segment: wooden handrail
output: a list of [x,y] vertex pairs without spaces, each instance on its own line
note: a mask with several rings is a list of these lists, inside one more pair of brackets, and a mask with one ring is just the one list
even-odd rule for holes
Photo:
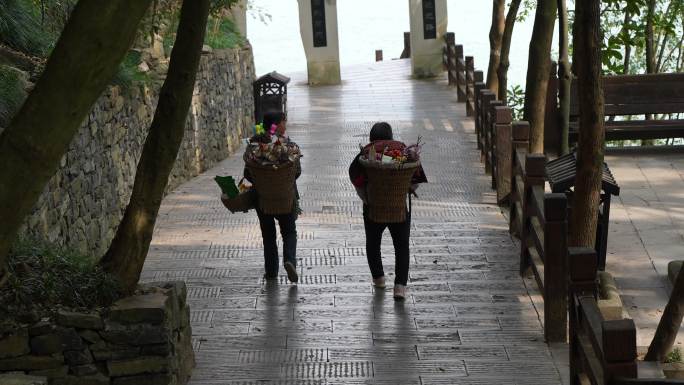
[[529,146],[529,134],[530,128],[528,122],[516,122],[512,124],[512,136],[510,156],[511,172],[510,176],[511,184],[509,222],[509,230],[512,235],[519,236],[522,225],[522,199],[524,191],[524,182],[523,178],[524,164],[524,159]]

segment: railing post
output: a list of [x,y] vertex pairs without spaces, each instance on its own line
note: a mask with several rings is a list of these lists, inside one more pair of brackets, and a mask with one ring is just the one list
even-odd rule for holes
[[383,61],[383,51],[381,50],[376,50],[375,53],[375,58],[376,62],[381,61]]
[[476,83],[474,67],[474,56],[466,56],[465,61],[466,69],[465,67],[466,79],[466,90],[467,94],[466,113],[469,117],[473,116],[474,112],[474,106],[476,94],[474,92],[474,84]]
[[633,319],[622,319],[620,320],[604,320],[602,323],[602,341],[604,364],[604,381],[607,383],[616,377],[629,378],[637,378],[637,369],[636,328]]
[[404,49],[400,56],[400,59],[404,59],[409,58],[411,57],[410,32],[404,32]]
[[511,145],[511,136],[512,108],[505,106],[497,106],[495,110],[494,140],[495,146],[492,163],[494,170],[493,188],[497,190],[497,202],[500,206],[507,200],[510,193],[511,187],[510,175],[511,171],[510,157]]
[[503,102],[496,100],[496,93],[493,93],[494,99],[488,102],[487,109],[483,110],[484,126],[485,127],[484,134],[484,144],[485,152],[484,150],[485,173],[491,175],[491,188],[494,189],[496,188],[493,160],[493,155],[495,143],[494,142],[494,126],[495,118],[494,114],[495,112],[494,107],[503,106]]
[[481,153],[484,149],[483,147],[484,141],[483,137],[484,135],[484,123],[483,114],[485,102],[485,99],[490,99],[491,91],[487,89],[484,82],[477,82],[474,86],[475,97],[474,106],[474,111],[473,115],[474,117],[477,140],[477,148],[481,150]]
[[567,260],[567,196],[561,192],[554,194],[545,194],[544,203],[544,216],[545,220],[544,229],[544,295],[545,336],[546,342],[565,342],[567,338],[566,330],[567,324],[568,303],[567,274],[566,268]]
[[568,286],[569,290],[568,294],[569,298],[569,367],[570,381],[572,385],[580,385],[580,375],[582,372],[582,359],[580,351],[580,343],[577,336],[580,328],[578,297],[585,296],[597,297],[598,288],[596,279],[597,267],[595,250],[585,247],[579,248],[571,246],[568,250],[569,281]]
[[530,205],[534,203],[532,196],[533,187],[538,186],[543,187],[545,182],[545,170],[546,158],[544,154],[532,153],[534,154],[526,154],[525,167],[523,179],[524,183],[523,196],[521,200],[522,206],[522,229],[520,229],[520,242],[521,246],[520,259],[520,275],[525,276],[529,270],[530,264],[530,257],[528,249],[530,245],[530,240],[528,239],[531,212]]
[[511,171],[510,177],[511,179],[511,188],[509,218],[509,231],[512,235],[520,237],[521,229],[517,226],[518,219],[518,215],[516,211],[516,204],[522,205],[522,201],[523,197],[519,194],[516,185],[517,160],[516,159],[518,148],[526,152],[529,147],[529,132],[530,130],[529,123],[524,121],[518,121],[512,123],[512,144],[510,157]]
[[448,83],[450,86],[457,85],[457,80],[455,76],[455,64],[454,55],[455,35],[452,31],[445,34],[445,41],[446,45],[445,49],[446,59],[446,68],[448,76]]
[[457,97],[457,102],[467,102],[466,92],[466,84],[464,60],[464,50],[462,45],[454,45],[454,57],[456,73]]

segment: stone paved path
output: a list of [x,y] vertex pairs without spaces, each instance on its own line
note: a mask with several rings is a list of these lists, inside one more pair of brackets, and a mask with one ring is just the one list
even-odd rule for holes
[[[311,88],[301,85],[302,79],[293,79],[289,96],[289,134],[304,149],[303,172],[299,182],[304,213],[298,222],[300,285],[292,286],[281,276],[279,284],[267,285],[262,281],[263,265],[260,234],[255,213],[231,214],[221,206],[213,177],[218,174],[240,175],[243,163],[239,154],[177,189],[165,199],[144,274],[146,281],[182,279],[188,282],[197,363],[191,384],[420,384],[424,385],[451,384],[560,384],[562,355],[556,357],[543,341],[538,304],[539,298],[517,275],[517,246],[508,235],[506,222],[495,204],[475,148],[472,124],[443,81],[411,81],[407,61],[395,61],[347,69],[343,86]],[[389,120],[399,138],[413,143],[420,134],[425,142],[423,160],[430,183],[419,190],[420,199],[414,201],[411,245],[410,298],[403,304],[393,302],[390,284],[386,292],[373,290],[365,257],[361,205],[347,179],[347,168],[361,143],[365,143],[372,121]],[[390,236],[386,233],[383,245],[386,270],[393,279],[393,260]]]

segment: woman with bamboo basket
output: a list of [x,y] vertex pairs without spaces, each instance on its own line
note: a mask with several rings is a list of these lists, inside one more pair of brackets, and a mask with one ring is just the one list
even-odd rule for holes
[[[420,161],[420,143],[410,146],[398,141],[393,141],[392,128],[388,123],[380,122],[373,126],[370,133],[370,144],[362,148],[360,153],[356,156],[349,169],[350,178],[364,204],[363,211],[367,258],[375,288],[385,289],[385,278],[381,255],[381,241],[384,230],[388,228],[392,237],[395,251],[395,279],[393,292],[395,300],[404,300],[406,296],[410,261],[409,252],[409,243],[411,215],[410,193],[414,194],[418,184],[427,182]],[[407,196],[409,196],[408,209],[406,204]]]
[[296,220],[299,213],[298,194],[296,180],[301,174],[300,159],[301,155],[299,147],[286,134],[286,118],[282,112],[270,112],[265,114],[263,124],[257,126],[255,135],[251,138],[244,155],[245,164],[244,177],[253,184],[257,197],[256,208],[263,240],[265,280],[274,280],[278,278],[279,263],[275,223],[277,219],[283,241],[283,264],[289,280],[293,283],[298,283],[296,253],[297,241]]

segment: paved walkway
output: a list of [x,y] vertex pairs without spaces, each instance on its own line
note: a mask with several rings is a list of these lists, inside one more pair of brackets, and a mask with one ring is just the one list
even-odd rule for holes
[[[612,201],[607,260],[607,270],[615,276],[627,312],[637,325],[637,343],[643,351],[649,345],[669,297],[671,286],[667,278],[667,265],[671,260],[684,260],[684,149],[680,148],[633,148],[607,152],[606,160],[621,188],[620,196]],[[684,330],[680,329],[676,345],[684,350]]]
[[[298,221],[300,285],[292,286],[281,276],[279,284],[267,285],[262,281],[263,265],[260,234],[255,213],[231,214],[219,202],[219,192],[212,179],[216,174],[238,176],[243,169],[240,153],[176,190],[165,199],[144,273],[144,280],[184,279],[188,282],[197,364],[191,384],[423,384],[507,384],[559,384],[565,346],[550,350],[543,341],[537,295],[517,275],[518,248],[508,235],[507,224],[495,203],[476,150],[471,120],[466,118],[463,105],[455,103],[455,95],[443,81],[412,81],[407,61],[395,61],[347,69],[343,86],[311,88],[301,85],[303,79],[294,79],[289,90],[289,134],[304,149],[303,172],[299,182],[304,213]],[[404,304],[393,302],[390,284],[386,292],[373,290],[366,261],[360,203],[347,179],[347,168],[361,143],[366,143],[371,123],[380,120],[390,121],[399,139],[413,143],[421,135],[425,141],[423,161],[430,183],[419,190],[420,199],[414,201],[411,247],[410,296]],[[390,236],[386,233],[383,245],[386,269],[392,282],[393,262]]]

